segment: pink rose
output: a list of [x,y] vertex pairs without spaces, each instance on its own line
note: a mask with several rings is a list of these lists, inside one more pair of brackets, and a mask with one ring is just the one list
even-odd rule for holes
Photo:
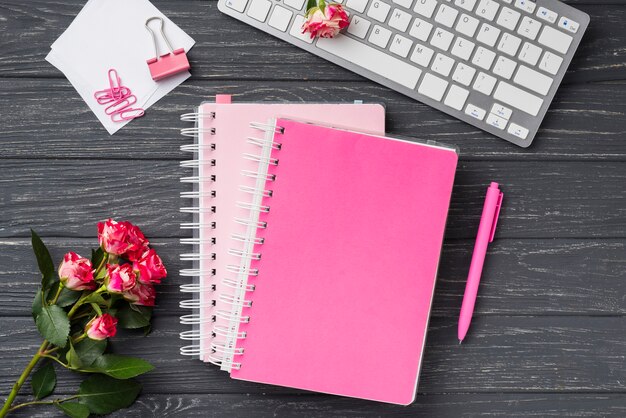
[[71,290],[90,290],[95,289],[96,285],[94,278],[92,265],[90,260],[82,257],[74,252],[68,252],[64,257],[62,262],[58,270],[59,277],[64,286]]
[[86,326],[85,331],[90,339],[97,340],[104,340],[108,338],[113,337],[116,335],[117,328],[116,327],[118,320],[114,317],[107,313],[104,313],[102,316],[96,317],[91,320]]
[[338,34],[341,30],[349,25],[348,16],[341,5],[333,3],[326,5],[322,3],[321,7],[313,7],[307,11],[306,19],[302,27],[302,33],[309,32],[311,37],[332,38]]
[[160,257],[159,257],[154,249],[150,249],[143,254],[139,260],[133,263],[133,269],[139,273],[139,281],[145,284],[160,284],[162,279],[167,276],[167,272]]
[[131,289],[135,286],[137,277],[130,264],[125,264],[121,265],[107,265],[107,276],[105,279],[106,287],[109,292],[116,293],[122,293]]
[[98,223],[98,236],[100,245],[104,251],[110,254],[124,257],[131,261],[136,261],[147,248],[149,243],[140,229],[128,221],[118,222],[110,219],[105,222]]
[[156,294],[156,290],[152,285],[148,284],[144,284],[138,281],[135,286],[131,289],[123,294],[125,299],[134,304],[143,306],[147,306],[151,307],[155,305]]

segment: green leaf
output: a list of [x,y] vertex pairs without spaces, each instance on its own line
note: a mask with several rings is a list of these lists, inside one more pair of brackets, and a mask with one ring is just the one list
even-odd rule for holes
[[66,347],[68,337],[70,329],[70,323],[66,313],[61,307],[54,305],[50,306],[43,306],[39,314],[36,319],[36,324],[40,334],[54,345],[60,347]]
[[97,374],[89,377],[81,383],[79,391],[79,402],[88,407],[91,413],[98,414],[108,414],[120,409],[128,407],[135,401],[141,390],[141,385],[137,382],[133,380],[119,380],[106,376]]
[[150,321],[152,314],[152,308],[133,305],[126,305],[117,311],[116,316],[118,320],[118,326],[127,329],[132,329],[143,328],[150,325]]
[[45,245],[39,236],[31,228],[31,240],[33,249],[38,263],[39,269],[42,274],[42,287],[44,290],[48,290],[50,286],[54,281],[56,277],[56,271],[49,252]]
[[108,302],[103,298],[102,294],[98,293],[93,293],[86,297],[82,303],[86,304],[93,303],[104,306],[108,306]]
[[46,397],[50,395],[53,391],[56,385],[56,373],[54,367],[52,363],[47,363],[38,369],[33,375],[31,382],[33,393],[35,399],[41,399]]
[[85,405],[75,402],[64,402],[62,403],[55,403],[55,406],[65,413],[68,417],[75,418],[88,418],[90,414],[90,409]]
[[83,367],[83,362],[82,362],[80,357],[76,352],[74,345],[70,341],[69,345],[69,349],[66,354],[66,358],[67,362],[71,368],[75,369],[79,369]]
[[[72,305],[81,297],[82,293],[81,291],[75,291],[65,288],[63,288],[58,299],[56,304],[61,307],[66,307]],[[56,288],[53,293],[56,294]]]
[[306,14],[308,15],[309,10],[312,8],[317,7],[317,1],[315,0],[308,0],[306,10]]
[[33,301],[32,308],[32,313],[33,319],[36,319],[37,317],[41,312],[42,308],[42,304],[43,298],[41,289],[40,288],[37,292]]
[[128,379],[148,372],[154,369],[154,366],[142,359],[131,357],[112,354],[105,354],[95,360],[90,369],[96,372],[102,373],[117,379]]
[[79,358],[84,367],[89,367],[93,364],[95,360],[103,354],[106,348],[107,344],[107,340],[94,340],[87,338],[74,345],[74,349],[75,353]]

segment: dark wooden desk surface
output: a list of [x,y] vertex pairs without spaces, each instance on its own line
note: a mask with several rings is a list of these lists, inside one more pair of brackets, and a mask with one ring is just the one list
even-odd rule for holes
[[[151,108],[145,116],[110,138],[62,74],[43,60],[52,42],[70,23],[85,1],[0,0],[0,376],[0,394],[4,397],[40,342],[29,312],[38,277],[28,238],[31,226],[44,237],[56,260],[68,249],[83,250],[97,245],[95,223],[109,216],[139,222],[164,257],[172,276],[161,286],[153,333],[146,338],[120,337],[112,344],[117,352],[137,354],[156,364],[156,370],[141,379],[145,390],[134,407],[116,416],[411,416],[626,417],[626,19],[626,0],[569,1],[591,15],[591,27],[531,149],[520,149],[218,13],[216,1],[196,0],[154,1],[156,5],[198,41],[190,54],[194,76]],[[179,206],[180,177],[186,174],[177,163],[182,159],[179,115],[213,94],[231,92],[237,101],[275,100],[336,102],[356,99],[387,104],[389,133],[439,140],[458,145],[462,151],[417,400],[408,408],[230,380],[223,372],[178,355],[181,312],[177,254],[182,253]],[[456,337],[457,317],[486,185],[492,180],[501,182],[507,197],[495,243],[491,246],[473,325],[466,343],[459,346]],[[58,394],[74,394],[78,380],[69,373],[59,372]],[[55,411],[44,407],[25,410],[21,416],[47,416]],[[372,336],[373,345],[385,335]]]

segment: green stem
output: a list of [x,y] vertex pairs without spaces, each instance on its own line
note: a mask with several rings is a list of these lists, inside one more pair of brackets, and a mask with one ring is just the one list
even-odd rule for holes
[[27,406],[34,405],[46,405],[59,404],[63,402],[69,401],[80,397],[80,395],[75,395],[66,398],[54,400],[55,401],[33,401],[20,404],[14,406],[14,407],[10,408],[8,412],[12,412],[16,410]]
[[0,411],[0,418],[4,418],[11,410],[11,406],[21,388],[26,381],[28,377],[42,357],[42,352],[45,351],[49,344],[47,340],[44,341],[37,352],[33,357],[16,382],[13,387],[3,407]]
[[42,354],[41,357],[48,358],[56,362],[65,368],[70,369],[71,369],[71,367],[64,363],[57,357],[50,355],[46,354]]

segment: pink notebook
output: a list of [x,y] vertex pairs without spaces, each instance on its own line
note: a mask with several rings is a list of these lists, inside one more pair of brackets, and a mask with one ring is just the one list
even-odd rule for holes
[[227,277],[240,262],[239,252],[243,242],[232,239],[246,234],[246,227],[232,220],[248,216],[248,208],[241,206],[251,196],[241,188],[251,189],[257,185],[254,176],[259,165],[245,156],[259,151],[253,140],[258,131],[250,127],[251,121],[283,116],[294,118],[305,118],[322,123],[352,127],[379,134],[384,133],[385,111],[383,105],[357,103],[335,104],[277,103],[232,103],[231,95],[218,95],[215,103],[203,103],[195,114],[187,115],[185,119],[197,121],[197,126],[182,131],[190,135],[197,134],[196,144],[187,148],[197,153],[197,158],[190,162],[183,162],[183,166],[191,165],[196,167],[196,176],[183,179],[195,182],[196,190],[184,196],[198,199],[197,207],[182,208],[195,213],[194,222],[188,227],[195,228],[195,238],[182,240],[194,245],[194,251],[181,257],[195,263],[192,269],[183,270],[181,275],[196,277],[195,282],[183,285],[181,289],[198,293],[194,298],[182,302],[183,307],[192,308],[194,312],[183,317],[183,323],[193,325],[193,329],[181,333],[181,338],[194,342],[182,348],[181,352],[221,366],[224,342],[229,330],[227,326],[231,317],[230,311],[233,300],[228,297],[235,283]]
[[264,131],[264,143],[256,149],[259,182],[249,201],[247,244],[241,254],[238,273],[227,276],[238,284],[231,296],[235,303],[231,310],[230,332],[223,350],[233,360],[229,363],[233,378],[405,405],[414,400],[445,226],[457,163],[457,152],[449,148],[324,127],[285,119],[254,125]]

